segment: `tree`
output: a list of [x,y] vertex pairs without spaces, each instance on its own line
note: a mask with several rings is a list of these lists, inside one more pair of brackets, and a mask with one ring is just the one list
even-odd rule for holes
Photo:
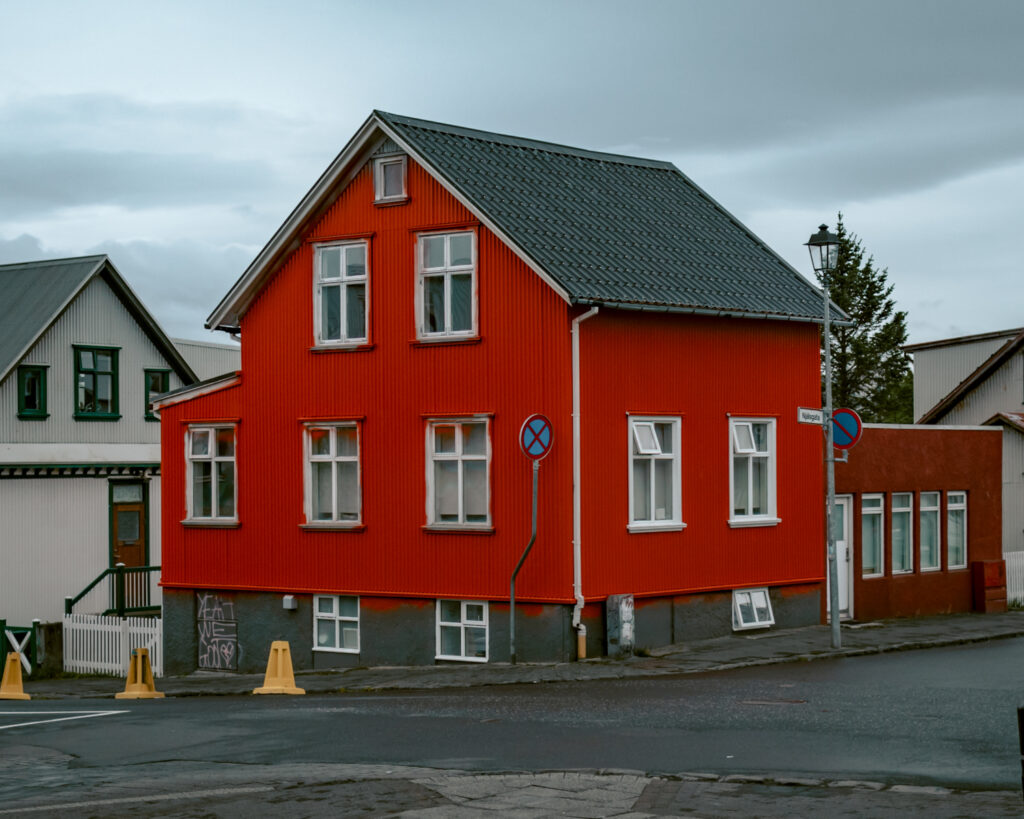
[[837,265],[830,277],[830,294],[832,301],[849,315],[853,326],[831,325],[831,341],[833,406],[854,408],[867,423],[911,423],[913,419],[912,374],[909,355],[901,349],[907,340],[906,312],[897,310],[892,295],[893,285],[888,283],[888,269],[875,269],[873,257],[866,257],[860,238],[847,232],[840,212],[835,230],[840,242]]

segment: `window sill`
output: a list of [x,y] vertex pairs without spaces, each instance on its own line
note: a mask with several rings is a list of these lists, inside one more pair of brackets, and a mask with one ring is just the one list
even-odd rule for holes
[[454,656],[444,655],[435,655],[435,661],[448,662],[462,662],[485,663],[489,662],[487,658]]
[[406,204],[410,201],[410,197],[407,195],[399,197],[392,197],[384,199],[378,199],[373,202],[374,206],[379,207],[388,207],[402,205]]
[[240,528],[240,522],[237,520],[219,519],[187,519],[180,522],[182,526],[188,528],[207,528],[230,529]]
[[313,354],[331,353],[358,352],[367,352],[375,349],[375,344],[363,342],[359,342],[354,344],[343,344],[331,345],[325,344],[319,345],[315,345],[308,350]]
[[910,576],[914,574],[914,570],[893,570],[892,573],[893,577],[902,576]]
[[757,517],[755,518],[737,518],[728,520],[728,524],[730,528],[765,527],[771,527],[776,526],[781,523],[781,519],[774,517]]
[[49,413],[39,414],[18,413],[17,418],[24,421],[43,421],[50,417]]
[[348,532],[358,533],[366,530],[366,525],[363,523],[355,523],[347,524],[343,522],[332,522],[305,523],[299,525],[299,528],[306,531],[325,531]]
[[885,578],[885,574],[862,574],[862,580],[880,580]]
[[122,416],[119,414],[81,414],[76,412],[73,417],[75,421],[88,421],[86,422],[97,421],[101,422],[110,421],[116,421],[120,420]]
[[359,649],[351,649],[335,648],[314,646],[312,650],[315,652],[338,654],[359,655]]
[[927,573],[934,573],[942,571],[941,567],[929,567],[927,568],[923,567],[919,570],[922,574]]
[[683,531],[688,525],[680,522],[662,523],[653,524],[633,523],[627,526],[628,532],[633,533],[673,532]]
[[422,531],[432,534],[482,535],[492,535],[496,532],[494,526],[441,525],[443,524],[429,524],[421,527]]
[[434,338],[428,337],[423,337],[412,340],[409,343],[412,348],[422,348],[442,346],[469,345],[477,344],[481,342],[481,337],[477,335],[465,337],[451,336],[442,336]]

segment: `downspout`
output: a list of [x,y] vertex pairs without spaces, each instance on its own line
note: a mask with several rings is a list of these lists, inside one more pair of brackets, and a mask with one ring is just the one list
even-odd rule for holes
[[573,455],[573,585],[575,604],[572,615],[572,626],[577,632],[577,659],[586,659],[586,627],[581,621],[582,610],[585,602],[582,590],[581,561],[581,457],[580,406],[580,371],[579,324],[595,315],[599,309],[597,305],[573,319],[571,325],[572,359],[572,385]]

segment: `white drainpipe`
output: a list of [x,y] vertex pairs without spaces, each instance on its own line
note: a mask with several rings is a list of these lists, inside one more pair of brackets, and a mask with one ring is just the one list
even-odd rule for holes
[[599,308],[596,306],[572,320],[571,327],[572,356],[573,480],[573,583],[575,602],[572,617],[572,627],[577,630],[578,659],[586,659],[586,627],[581,622],[581,615],[585,600],[582,591],[581,560],[581,499],[580,406],[580,373],[579,324],[595,315]]

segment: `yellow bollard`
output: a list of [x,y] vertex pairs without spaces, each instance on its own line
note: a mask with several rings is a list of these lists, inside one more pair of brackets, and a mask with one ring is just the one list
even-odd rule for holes
[[131,660],[125,690],[115,695],[115,699],[144,699],[163,698],[166,694],[156,691],[147,648],[137,648],[132,650]]
[[29,700],[31,696],[23,692],[20,656],[18,652],[9,652],[7,658],[2,679],[0,683],[0,700]]
[[290,644],[286,641],[273,641],[272,644],[263,686],[253,690],[253,694],[284,694],[299,695],[306,694],[304,690],[296,687],[290,653]]

